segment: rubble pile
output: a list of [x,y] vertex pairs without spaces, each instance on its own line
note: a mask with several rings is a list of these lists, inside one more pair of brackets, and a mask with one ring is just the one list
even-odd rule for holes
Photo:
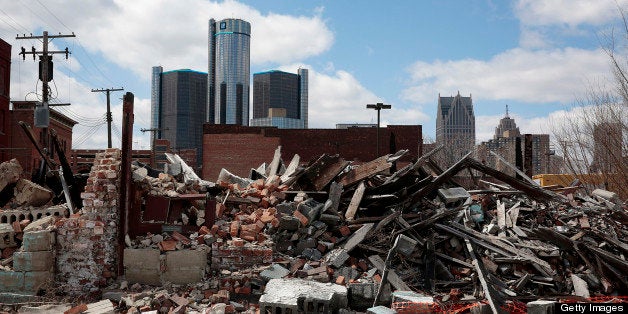
[[[407,151],[401,151],[355,166],[337,156],[324,155],[300,168],[298,156],[285,168],[278,151],[269,166],[252,169],[250,178],[242,178],[223,170],[214,186],[180,183],[173,175],[162,173],[153,178],[144,174],[133,177],[146,193],[170,196],[192,193],[211,193],[216,196],[215,221],[211,227],[204,226],[187,237],[176,231],[148,235],[127,241],[128,246],[166,251],[210,246],[208,286],[201,287],[197,297],[182,307],[194,310],[202,303],[205,310],[214,302],[207,297],[217,294],[228,296],[220,303],[238,302],[243,298],[262,297],[260,307],[274,313],[278,309],[302,310],[309,305],[338,312],[346,300],[351,310],[362,311],[382,303],[401,312],[411,304],[446,310],[463,306],[488,306],[494,312],[540,299],[578,298],[591,300],[596,297],[625,295],[628,285],[627,207],[612,192],[597,190],[588,196],[576,187],[553,191],[539,187],[530,180],[512,177],[482,164],[467,156],[446,170],[441,170],[431,158],[432,152],[401,168],[398,161]],[[274,280],[285,280],[297,290],[302,280],[346,288],[346,294],[322,300],[306,293],[300,302],[282,304],[280,298],[269,297],[269,283]],[[469,171],[478,190],[463,189],[456,181],[455,175]],[[204,208],[199,202],[192,205],[201,218],[215,208]],[[169,297],[152,295],[149,300],[164,300]],[[246,307],[235,307],[235,311],[250,310]],[[190,220],[181,219],[178,223],[189,224]]]

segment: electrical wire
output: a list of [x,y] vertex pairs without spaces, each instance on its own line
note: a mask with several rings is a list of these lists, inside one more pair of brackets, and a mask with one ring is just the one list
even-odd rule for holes
[[51,15],[62,25],[68,30],[71,32],[73,31],[65,24],[50,10],[39,0],[35,0]]

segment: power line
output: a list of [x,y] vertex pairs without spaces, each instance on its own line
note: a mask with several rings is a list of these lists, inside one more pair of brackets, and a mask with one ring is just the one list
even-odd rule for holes
[[39,0],[35,0],[51,15],[62,25],[69,31],[72,32],[72,30],[66,25],[52,12]]
[[[0,8],[0,12],[4,13],[8,18],[20,27],[25,31],[28,32],[28,29],[23,26],[18,22],[11,17],[10,15]],[[19,34],[20,31],[16,29],[16,30]]]

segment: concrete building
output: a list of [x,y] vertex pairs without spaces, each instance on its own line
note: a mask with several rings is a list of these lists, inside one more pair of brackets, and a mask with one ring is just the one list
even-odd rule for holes
[[265,72],[255,73],[253,77],[253,118],[250,122],[250,126],[274,126],[280,128],[296,128],[303,129],[308,127],[308,69],[299,69],[297,74],[274,70]]
[[494,138],[477,146],[476,151],[476,156],[479,160],[496,169],[515,176],[515,172],[512,170],[490,153],[491,150],[504,158],[507,162],[517,167],[531,177],[537,174],[557,172],[557,169],[550,169],[550,159],[553,154],[550,149],[550,139],[549,134],[521,134],[516,124],[515,120],[509,117],[508,108],[507,107],[505,116],[501,119],[499,124],[495,129]]
[[241,19],[225,19],[218,21],[209,19],[208,47],[207,102],[206,119],[207,123],[248,125],[249,119],[250,63],[250,42],[251,24]]
[[444,155],[444,162],[450,164],[456,161],[463,156],[474,149],[475,145],[475,119],[472,100],[471,96],[467,97],[462,97],[459,92],[456,96],[446,97],[441,97],[439,93],[436,126],[436,143],[446,145],[443,151]]
[[159,133],[155,138],[165,139],[169,141],[173,150],[188,149],[197,149],[197,165],[201,159],[203,122],[205,123],[207,96],[207,73],[184,69],[164,72],[160,72],[162,67],[153,67],[153,76],[151,102],[151,128]]
[[[215,125],[205,124],[203,142],[203,161],[202,178],[206,180],[215,181],[221,169],[224,168],[239,176],[248,177],[251,168],[256,168],[273,158],[275,150],[278,146],[282,146],[282,157],[286,163],[295,154],[300,154],[300,161],[304,164],[324,154],[333,155],[338,155],[344,159],[358,163],[370,161],[378,157],[376,151],[376,128],[320,129],[279,129],[275,127],[248,127],[233,125]],[[400,161],[401,164],[410,162],[422,154],[422,127],[418,125],[389,125],[380,129],[380,142],[381,154],[394,153],[402,149],[410,150]]]
[[0,38],[0,162],[8,160],[9,153],[10,131],[11,132],[9,114],[10,104],[10,76],[11,54],[11,45]]

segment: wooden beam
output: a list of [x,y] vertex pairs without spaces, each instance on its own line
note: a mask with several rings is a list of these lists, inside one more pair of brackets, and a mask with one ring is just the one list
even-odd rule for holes
[[392,163],[388,161],[390,155],[386,155],[356,167],[341,177],[340,183],[345,187],[358,182],[362,180],[378,173],[385,170],[389,169],[392,165]]
[[360,182],[354,193],[350,203],[345,213],[345,219],[349,221],[353,220],[358,209],[366,188],[364,182]]

